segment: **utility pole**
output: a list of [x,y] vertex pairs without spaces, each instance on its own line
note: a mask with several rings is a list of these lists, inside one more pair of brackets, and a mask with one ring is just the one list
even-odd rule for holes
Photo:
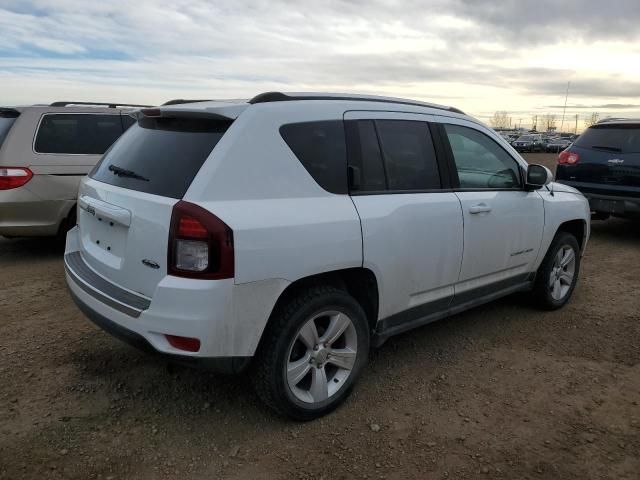
[[564,121],[566,110],[567,103],[569,92],[570,86],[570,82],[568,82],[566,92],[564,105],[561,123],[560,129],[560,133],[562,132]]
[[577,135],[578,116],[578,114],[576,114],[575,117],[575,128],[574,133]]

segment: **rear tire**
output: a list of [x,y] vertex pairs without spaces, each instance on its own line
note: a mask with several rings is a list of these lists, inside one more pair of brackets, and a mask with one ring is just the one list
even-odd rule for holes
[[577,282],[580,264],[580,249],[576,238],[568,232],[558,232],[553,240],[537,273],[533,293],[534,302],[537,307],[548,310],[554,310],[562,307],[569,301]]
[[280,414],[299,421],[308,421],[327,414],[339,406],[348,396],[368,360],[370,336],[366,315],[358,302],[345,291],[329,286],[318,286],[301,291],[277,308],[264,334],[254,362],[254,381],[258,395],[266,404]]

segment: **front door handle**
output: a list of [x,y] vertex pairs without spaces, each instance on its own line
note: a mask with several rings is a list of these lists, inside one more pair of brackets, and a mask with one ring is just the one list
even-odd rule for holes
[[484,203],[481,203],[474,205],[469,208],[469,212],[472,214],[486,213],[492,211],[492,208],[488,205]]

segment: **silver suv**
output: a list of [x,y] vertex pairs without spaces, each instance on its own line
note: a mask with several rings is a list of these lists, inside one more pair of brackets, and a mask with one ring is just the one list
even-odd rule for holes
[[115,140],[136,121],[128,115],[136,105],[103,104],[76,102],[56,102],[46,106],[0,107],[0,234],[7,237],[24,236],[52,236],[63,233],[75,224],[75,208],[78,186],[81,178],[89,172]]

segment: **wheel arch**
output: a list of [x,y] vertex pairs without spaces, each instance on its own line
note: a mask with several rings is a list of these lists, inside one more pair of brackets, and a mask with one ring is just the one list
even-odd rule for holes
[[587,234],[587,225],[585,220],[581,219],[576,219],[572,220],[566,221],[559,225],[554,236],[561,232],[565,232],[570,234],[574,236],[578,242],[581,252],[583,251],[585,246]]
[[371,270],[361,267],[357,267],[320,273],[298,279],[287,286],[282,292],[275,303],[263,332],[268,329],[276,312],[292,298],[302,291],[315,286],[327,285],[346,291],[361,305],[367,317],[370,330],[373,331],[377,322],[379,303],[379,291],[377,278]]

